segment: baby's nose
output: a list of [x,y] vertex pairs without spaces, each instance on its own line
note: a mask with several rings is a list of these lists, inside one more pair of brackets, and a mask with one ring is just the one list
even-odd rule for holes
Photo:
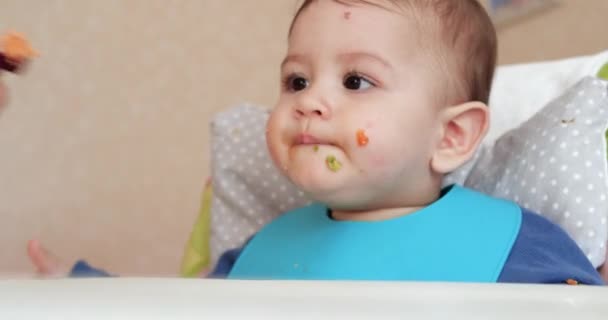
[[296,117],[301,118],[305,117],[308,118],[318,118],[327,119],[330,115],[330,109],[326,106],[321,103],[317,102],[318,103],[301,103],[297,105],[295,109]]

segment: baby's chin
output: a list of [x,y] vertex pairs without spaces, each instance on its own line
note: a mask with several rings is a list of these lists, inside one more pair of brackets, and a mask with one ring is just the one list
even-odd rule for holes
[[360,190],[357,190],[351,187],[344,186],[343,188],[331,189],[328,188],[324,189],[304,190],[309,198],[316,202],[323,204],[334,210],[359,210],[366,207],[368,205],[367,200],[367,194],[361,194]]
[[349,168],[343,168],[338,172],[333,172],[324,167],[320,169],[316,168],[312,169],[308,166],[307,170],[298,170],[292,167],[287,176],[297,187],[308,195],[308,197],[315,201],[330,205],[339,206],[351,206],[353,199],[360,199],[359,191],[354,186],[358,184],[353,180],[354,176],[348,172]]
[[301,171],[290,169],[288,174],[288,178],[301,190],[312,196],[315,196],[329,193],[333,193],[340,190],[343,186],[339,180],[326,173],[322,173],[314,172],[313,170]]

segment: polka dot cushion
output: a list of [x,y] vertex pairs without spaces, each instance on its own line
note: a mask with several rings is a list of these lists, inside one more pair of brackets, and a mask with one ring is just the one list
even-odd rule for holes
[[478,155],[478,159],[467,175],[464,185],[498,197],[510,199],[531,210],[539,213],[564,228],[583,250],[595,266],[602,264],[605,258],[607,235],[608,199],[608,180],[605,132],[608,124],[608,83],[590,77],[582,80],[559,98],[550,103],[535,115],[519,127],[506,133],[498,139],[494,145],[482,148]]
[[[474,159],[446,178],[446,184],[455,182],[496,196],[514,200],[558,223],[570,233],[596,266],[601,264],[606,240],[606,217],[608,213],[606,173],[606,148],[603,136],[608,120],[608,107],[606,95],[606,82],[586,77],[564,95],[550,103],[524,124],[500,137],[494,145],[481,148]],[[309,199],[274,168],[265,144],[265,125],[269,111],[250,105],[243,105],[228,110],[216,116],[212,122],[212,175],[214,190],[211,212],[211,257],[214,262],[223,251],[240,246],[262,226],[281,213],[311,203]]]

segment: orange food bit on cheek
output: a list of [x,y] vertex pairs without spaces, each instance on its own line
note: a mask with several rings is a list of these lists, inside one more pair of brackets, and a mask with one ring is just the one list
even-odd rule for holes
[[358,130],[356,134],[356,136],[357,142],[359,146],[365,146],[369,143],[369,139],[366,134],[364,130]]

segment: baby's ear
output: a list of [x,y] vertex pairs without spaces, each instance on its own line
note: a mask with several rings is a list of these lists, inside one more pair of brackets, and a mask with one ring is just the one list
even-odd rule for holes
[[439,140],[433,154],[431,161],[432,170],[440,174],[446,174],[458,168],[470,159],[474,154],[485,135],[488,129],[489,123],[489,108],[484,104],[480,102],[467,102],[462,104],[445,108],[441,113],[441,131],[439,136]]

